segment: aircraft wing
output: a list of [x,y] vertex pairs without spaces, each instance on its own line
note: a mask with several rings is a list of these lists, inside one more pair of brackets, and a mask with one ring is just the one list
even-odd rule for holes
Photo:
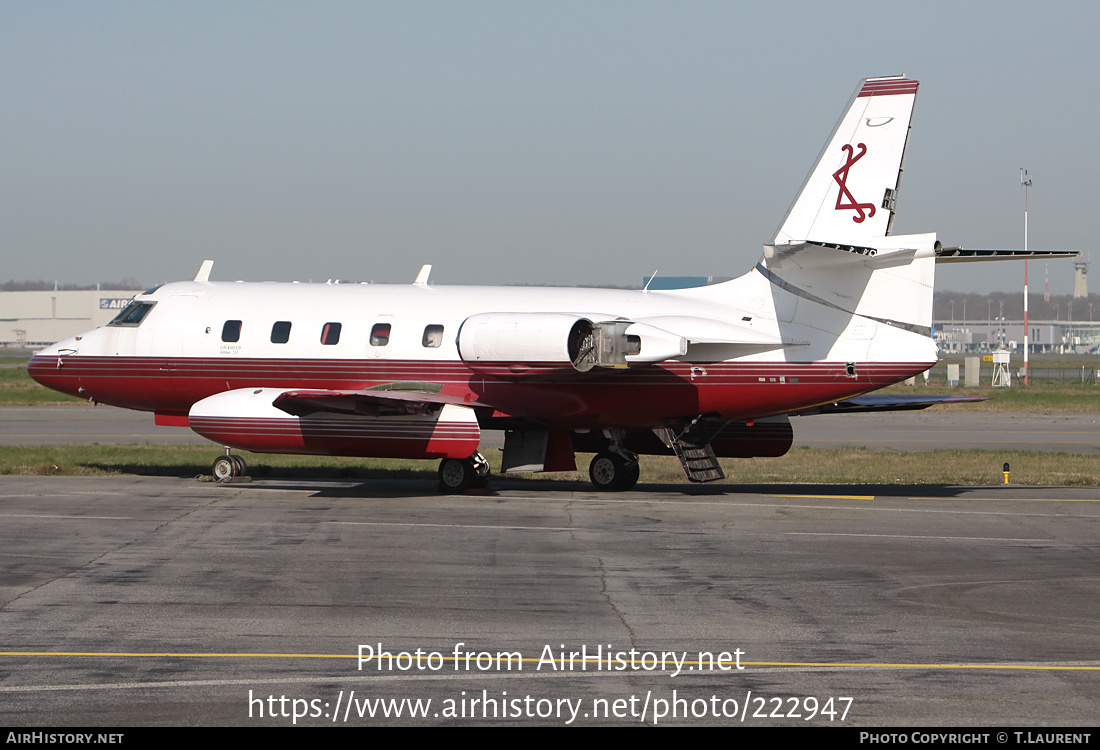
[[284,391],[273,400],[272,405],[289,414],[300,417],[320,412],[338,413],[362,416],[401,415],[423,415],[438,411],[446,404],[467,407],[488,406],[477,401],[439,393],[439,387],[433,384],[421,384],[436,391],[400,389],[401,384],[391,384],[371,389],[358,391],[305,389]]
[[791,413],[800,416],[826,414],[912,410],[924,409],[936,404],[945,403],[983,402],[987,398],[961,395],[909,395],[865,394],[851,398]]

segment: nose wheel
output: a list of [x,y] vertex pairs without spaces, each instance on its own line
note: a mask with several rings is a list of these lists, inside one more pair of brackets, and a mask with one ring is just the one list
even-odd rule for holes
[[212,473],[215,479],[220,482],[227,481],[235,477],[245,476],[247,472],[247,465],[244,459],[237,455],[231,455],[227,454],[218,457],[212,464]]
[[635,456],[633,461],[618,453],[610,451],[603,451],[595,456],[590,464],[589,471],[590,478],[597,491],[620,491],[632,489],[638,481],[640,474],[640,466]]
[[438,472],[439,484],[440,491],[451,494],[458,494],[474,487],[487,487],[490,472],[487,460],[479,453],[475,452],[472,456],[464,459],[445,458],[441,461]]

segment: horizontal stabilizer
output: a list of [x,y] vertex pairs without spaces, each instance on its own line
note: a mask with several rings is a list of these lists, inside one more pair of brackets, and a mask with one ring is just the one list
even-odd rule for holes
[[1080,251],[1046,250],[1026,250],[982,249],[965,249],[961,247],[939,248],[936,252],[936,263],[952,263],[999,260],[1017,260],[1063,258],[1072,258],[1078,255]]
[[917,257],[930,257],[936,240],[933,234],[888,236],[880,238],[872,245],[851,245],[822,242],[804,242],[764,246],[764,260],[770,269],[807,271],[861,265],[872,270],[907,265]]

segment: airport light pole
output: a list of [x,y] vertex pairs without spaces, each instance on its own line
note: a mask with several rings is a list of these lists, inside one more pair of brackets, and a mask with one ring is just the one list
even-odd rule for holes
[[1021,184],[1025,189],[1024,232],[1024,243],[1025,259],[1024,270],[1024,295],[1023,299],[1024,319],[1024,380],[1025,386],[1029,386],[1029,327],[1028,304],[1028,262],[1026,254],[1028,249],[1028,191],[1032,181],[1026,169],[1021,168]]

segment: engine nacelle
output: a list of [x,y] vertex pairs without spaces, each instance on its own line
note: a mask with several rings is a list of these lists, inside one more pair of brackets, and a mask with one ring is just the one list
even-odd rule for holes
[[286,389],[252,388],[227,391],[201,400],[192,406],[188,419],[190,427],[200,435],[218,443],[240,449],[263,453],[311,454],[391,458],[466,458],[477,450],[480,432],[476,416],[471,408],[448,404],[424,414],[405,414],[390,416],[368,416],[321,412],[296,417],[275,407],[271,403]]
[[659,362],[686,353],[687,339],[652,326],[625,320],[600,320],[573,314],[551,313],[502,313],[475,314],[464,321],[458,334],[457,343],[460,357],[473,370],[506,377],[525,377],[571,371],[586,372],[595,367],[624,368],[631,364]]

